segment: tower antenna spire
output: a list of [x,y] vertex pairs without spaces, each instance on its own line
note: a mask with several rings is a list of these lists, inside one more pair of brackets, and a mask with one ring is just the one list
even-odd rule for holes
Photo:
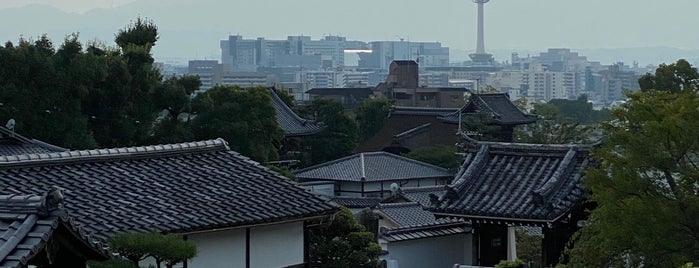
[[484,4],[489,2],[491,0],[471,0],[478,5],[477,37],[476,52],[469,55],[473,62],[483,64],[489,64],[495,62],[491,54],[486,53],[485,49],[484,26]]

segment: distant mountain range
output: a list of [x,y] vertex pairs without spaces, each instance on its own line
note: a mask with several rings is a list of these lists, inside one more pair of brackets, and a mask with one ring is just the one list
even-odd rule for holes
[[[384,13],[378,8],[365,8],[366,5],[373,5],[373,0],[358,0],[337,14],[287,14],[286,10],[294,10],[300,4],[295,1],[276,2],[273,9],[266,6],[265,1],[247,0],[226,1],[208,0],[193,1],[177,0],[139,0],[119,7],[104,9],[95,9],[82,14],[68,13],[46,5],[31,5],[0,10],[0,42],[8,41],[16,42],[20,36],[31,40],[45,33],[58,45],[65,36],[73,32],[79,32],[83,42],[96,40],[113,47],[114,34],[120,29],[139,16],[153,19],[159,27],[161,37],[153,51],[157,61],[185,63],[188,59],[220,59],[219,40],[226,38],[230,34],[241,34],[246,38],[264,36],[269,39],[284,38],[288,35],[304,35],[303,29],[316,29],[319,21],[330,23],[327,27],[334,29],[357,29],[358,25],[354,14],[361,14],[365,18],[381,17]],[[597,49],[572,49],[591,60],[607,64],[622,61],[630,65],[635,61],[643,65],[673,62],[680,58],[685,58],[694,63],[699,63],[699,50],[695,49],[690,50],[668,47]],[[489,52],[494,54],[498,61],[509,61],[512,52],[518,52],[520,56],[537,55],[546,49],[517,50],[505,49],[494,49]],[[467,61],[469,52],[463,49],[451,48],[451,62]],[[378,31],[394,31],[383,29],[366,29],[368,38],[373,38],[364,41],[385,39],[386,33],[379,37],[374,33]],[[440,7],[426,6],[424,12],[448,12],[447,18],[463,11],[439,10]],[[403,24],[404,28],[412,27],[416,31],[429,31],[413,25],[414,21],[406,20]],[[315,40],[321,37],[316,33],[310,33]],[[382,20],[367,22],[382,25]],[[446,40],[420,40],[424,41],[439,41],[446,44]],[[265,10],[262,12],[245,12],[249,10]],[[401,32],[403,27],[394,29]],[[293,20],[293,24],[283,22]],[[356,39],[349,35],[347,39]]]

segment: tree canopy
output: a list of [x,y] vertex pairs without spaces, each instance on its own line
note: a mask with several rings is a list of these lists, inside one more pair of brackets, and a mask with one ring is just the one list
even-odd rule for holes
[[338,268],[350,267],[365,268],[373,268],[378,267],[378,257],[381,252],[380,246],[374,242],[374,234],[365,230],[364,226],[357,223],[354,217],[349,209],[343,207],[335,216],[330,225],[309,229],[310,267]]
[[[628,102],[613,111],[613,120],[602,125],[607,132],[601,147],[593,154],[598,165],[588,170],[584,183],[591,193],[590,199],[598,206],[591,212],[590,218],[574,238],[574,247],[569,250],[571,265],[585,267],[677,267],[691,261],[699,261],[699,176],[699,98],[696,91],[673,84],[668,86],[668,90],[647,88],[642,92],[628,94]],[[669,66],[659,66],[660,73],[664,72]],[[681,84],[687,80],[675,80]],[[693,73],[685,77],[696,77]]]
[[183,240],[179,237],[172,234],[148,233],[118,233],[109,239],[110,250],[129,260],[134,266],[138,267],[139,263],[149,257],[154,259],[157,267],[160,268],[162,263],[169,268],[178,263],[183,262],[195,256],[197,252],[196,246],[192,242]]
[[324,123],[328,127],[320,133],[315,135],[312,138],[305,141],[310,147],[310,160],[311,164],[316,164],[340,158],[351,154],[356,146],[358,139],[358,127],[356,121],[346,114],[342,105],[339,101],[328,99],[317,99],[300,111],[306,117],[313,118]]
[[196,113],[196,117],[192,120],[192,130],[195,139],[207,139],[221,137],[228,141],[231,149],[260,162],[266,162],[277,158],[277,146],[284,137],[283,131],[279,126],[276,120],[276,112],[273,106],[269,91],[262,87],[246,89],[242,89],[236,86],[217,86],[202,94],[197,95],[193,101],[193,109]]
[[674,63],[669,65],[665,64],[661,64],[656,70],[654,74],[647,73],[639,79],[639,84],[642,91],[649,91],[653,90],[660,91],[667,91],[675,93],[686,91],[695,91],[699,82],[699,74],[696,68],[691,65],[687,60],[681,59]]
[[360,131],[360,136],[361,140],[366,140],[370,138],[380,130],[389,114],[391,103],[387,98],[380,98],[372,99],[370,98],[363,101],[362,102],[356,112],[356,118]]

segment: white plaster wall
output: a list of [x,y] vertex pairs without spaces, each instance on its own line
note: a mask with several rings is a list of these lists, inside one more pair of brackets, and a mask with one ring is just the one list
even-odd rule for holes
[[396,242],[388,242],[387,249],[389,254],[381,258],[383,259],[397,261],[399,268],[445,267],[453,267],[454,264],[472,264],[472,236],[469,232],[468,234],[463,234],[412,240]]
[[251,260],[250,267],[259,268],[274,268],[300,264],[304,262],[303,258],[304,250],[303,222],[294,222],[292,223],[259,227],[251,229],[250,244],[250,254]]
[[188,267],[194,268],[203,267],[217,268],[222,267],[245,267],[246,253],[246,240],[245,229],[230,230],[196,234],[189,235],[188,240],[193,242],[197,247],[197,256],[188,262]]
[[[339,187],[340,192],[335,191],[337,192],[336,193],[342,196],[357,197],[361,197],[361,193],[359,193],[361,190],[361,183],[359,182],[340,182],[340,189]],[[350,193],[345,191],[355,191],[358,193]]]

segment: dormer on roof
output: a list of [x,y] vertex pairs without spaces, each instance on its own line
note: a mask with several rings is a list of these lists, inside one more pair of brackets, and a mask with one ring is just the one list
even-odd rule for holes
[[294,112],[278,95],[275,88],[269,88],[272,100],[277,116],[277,121],[279,125],[284,131],[286,137],[295,137],[312,135],[321,132],[326,126],[321,122],[303,118]]

